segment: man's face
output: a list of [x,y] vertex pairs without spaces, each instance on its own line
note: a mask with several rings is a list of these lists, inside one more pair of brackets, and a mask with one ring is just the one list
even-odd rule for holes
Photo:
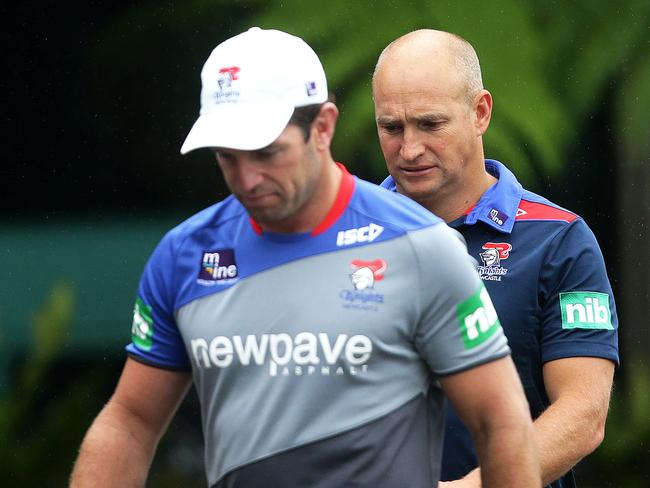
[[376,74],[373,87],[376,121],[380,144],[386,161],[388,170],[395,180],[399,192],[405,194],[424,205],[433,198],[439,199],[451,194],[463,185],[465,173],[469,161],[481,154],[479,133],[476,128],[474,109],[467,99],[462,83],[451,69],[431,69],[420,65],[411,67],[404,66],[397,62],[385,62]]
[[251,217],[262,226],[274,229],[290,228],[290,221],[306,204],[317,186],[321,172],[321,163],[312,145],[313,137],[305,143],[303,133],[296,125],[288,125],[278,138],[267,147],[253,151],[246,151],[223,148],[215,148],[214,152],[226,182],[230,190],[246,209]]

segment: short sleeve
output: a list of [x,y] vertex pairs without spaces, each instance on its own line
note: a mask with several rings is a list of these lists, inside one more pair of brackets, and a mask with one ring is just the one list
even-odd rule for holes
[[618,364],[618,340],[617,336],[618,322],[614,298],[607,275],[603,257],[594,235],[582,219],[577,219],[558,233],[550,244],[545,261],[540,272],[540,287],[539,294],[542,322],[542,362],[568,357],[597,357],[609,359]]
[[153,252],[146,265],[140,280],[134,308],[132,327],[132,342],[126,348],[130,357],[146,364],[167,369],[190,370],[190,365],[182,338],[174,318],[174,283],[173,279],[174,259],[173,244],[171,235],[167,234]]
[[505,356],[510,352],[496,312],[487,291],[477,274],[472,259],[467,253],[462,236],[443,223],[411,234],[411,241],[414,247],[418,263],[419,281],[416,292],[420,310],[415,339],[416,346],[434,373],[440,375],[456,373]]

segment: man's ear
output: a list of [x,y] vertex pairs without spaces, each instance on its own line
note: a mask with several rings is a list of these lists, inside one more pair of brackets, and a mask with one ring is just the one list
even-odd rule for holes
[[330,102],[325,102],[322,106],[312,125],[311,132],[311,136],[314,140],[317,150],[322,151],[329,150],[334,134],[339,112],[337,106]]
[[490,122],[493,103],[492,97],[489,91],[482,89],[475,97],[473,109],[476,117],[475,125],[479,136],[482,136],[487,131]]

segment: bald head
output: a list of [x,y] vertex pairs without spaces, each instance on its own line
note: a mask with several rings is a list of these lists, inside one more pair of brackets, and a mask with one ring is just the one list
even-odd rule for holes
[[382,52],[377,62],[373,75],[373,91],[377,89],[376,85],[380,75],[419,76],[427,77],[433,84],[441,81],[442,76],[446,78],[459,90],[459,95],[467,97],[468,104],[472,102],[474,97],[483,87],[480,66],[476,52],[469,42],[458,35],[442,31],[423,29],[411,32],[400,37],[388,45]]

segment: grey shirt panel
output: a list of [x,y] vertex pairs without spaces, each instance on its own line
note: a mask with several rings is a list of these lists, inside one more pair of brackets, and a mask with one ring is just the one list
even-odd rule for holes
[[[450,245],[449,230],[445,225],[436,225],[389,241],[317,255],[284,264],[242,280],[226,290],[191,302],[178,310],[175,316],[191,361],[196,387],[201,400],[208,480],[212,485],[229,472],[256,460],[355,429],[400,408],[415,397],[428,393],[433,371],[438,374],[455,371],[503,354],[505,341],[497,337],[467,352],[455,316],[456,305],[475,293],[480,283],[460,242]],[[441,248],[437,270],[427,269],[426,260],[435,248]],[[430,450],[438,453],[441,433],[438,424],[432,433]],[[439,458],[433,457],[430,469],[437,472]],[[377,269],[377,261],[382,259],[386,269]],[[368,262],[370,271],[358,272]]]
[[415,399],[387,415],[355,429],[256,461],[228,473],[212,488],[227,488],[272,486],[298,488],[329,488],[334,487],[357,488],[433,488],[440,474],[432,466],[431,459],[440,457],[429,450],[431,436],[438,431],[438,424],[442,424],[442,415],[434,414],[425,397],[418,395]]
[[[436,374],[445,375],[462,371],[509,354],[507,339],[503,333],[494,308],[474,268],[474,261],[467,253],[464,240],[458,232],[446,226],[439,225],[432,231],[425,229],[409,234],[418,263],[418,274],[421,309],[416,334],[416,347]],[[481,311],[472,310],[473,316],[463,317],[459,305],[459,297],[469,298],[478,294],[487,313],[481,316]],[[490,322],[482,325],[493,327],[486,330],[489,334],[486,338],[468,341],[465,321],[479,329],[483,318]],[[435,257],[431,253],[431,248],[435,249]],[[459,265],[465,261],[466,265]]]

